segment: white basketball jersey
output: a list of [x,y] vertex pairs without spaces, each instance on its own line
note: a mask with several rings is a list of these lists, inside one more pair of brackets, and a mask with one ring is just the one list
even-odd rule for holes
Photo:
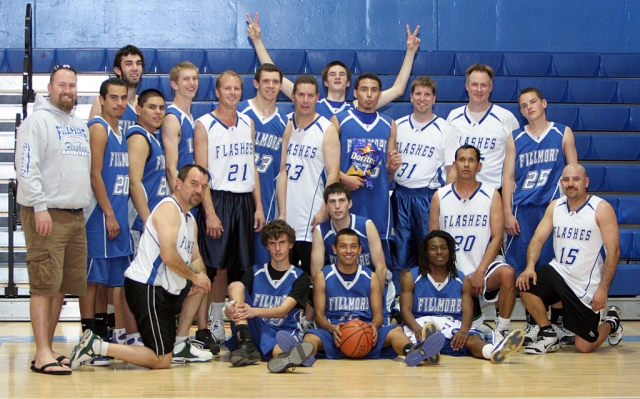
[[467,276],[473,274],[477,269],[491,240],[490,212],[492,199],[496,190],[481,183],[469,199],[460,198],[452,183],[437,190],[440,202],[440,210],[439,223],[440,229],[446,231],[454,237],[456,244],[456,250],[457,268]]
[[192,251],[194,244],[195,221],[191,213],[184,214],[174,197],[166,197],[154,208],[149,217],[145,226],[145,230],[141,236],[136,257],[125,272],[125,276],[140,283],[156,286],[160,286],[170,293],[176,295],[186,286],[186,279],[173,272],[161,259],[158,235],[153,223],[155,212],[163,203],[170,202],[174,204],[181,216],[181,223],[178,231],[176,248],[178,253],[184,262],[189,266],[192,258]]
[[418,188],[427,187],[434,189],[442,187],[446,178],[444,167],[452,165],[458,145],[457,137],[454,128],[443,119],[436,116],[424,126],[420,128],[415,125],[411,114],[397,120],[397,150],[402,159],[402,164],[395,174],[395,181],[402,186],[410,188]]
[[211,189],[239,193],[247,193],[252,192],[255,186],[254,155],[253,143],[251,133],[251,120],[248,115],[237,113],[236,125],[228,127],[212,114],[208,113],[197,119],[206,128],[208,139],[208,171],[211,176],[210,185]]
[[311,242],[313,235],[310,227],[311,219],[321,208],[323,201],[323,195],[325,184],[325,161],[323,152],[324,134],[331,124],[325,117],[319,115],[316,120],[304,129],[298,128],[293,117],[291,134],[288,146],[286,162],[288,180],[287,181],[286,216],[287,222],[296,230],[296,240]]
[[558,199],[553,212],[553,235],[554,259],[549,263],[562,277],[575,294],[586,306],[591,307],[592,298],[599,286],[606,256],[603,239],[599,227],[596,223],[595,216],[597,206],[603,199],[596,196],[590,196],[586,202],[575,212],[570,211],[566,197]]
[[469,116],[467,106],[460,107],[451,111],[447,119],[454,127],[457,133],[460,145],[469,144],[474,146],[480,150],[481,154],[482,169],[477,175],[477,180],[499,189],[502,185],[502,176],[507,140],[512,131],[519,128],[519,123],[511,112],[495,104],[491,104],[484,117],[478,123]]

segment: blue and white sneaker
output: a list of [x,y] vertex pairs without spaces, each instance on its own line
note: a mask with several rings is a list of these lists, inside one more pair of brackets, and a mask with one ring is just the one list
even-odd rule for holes
[[[283,352],[288,352],[292,348],[300,343],[294,336],[284,331],[278,331],[276,334],[276,340],[278,345]],[[302,366],[309,367],[313,365],[315,361],[315,357],[311,354],[302,364]]]
[[[522,345],[524,341],[525,335],[523,330],[517,329],[510,332],[507,336],[494,346],[493,352],[492,350],[491,354],[490,361],[495,364],[501,363],[509,356],[517,352]],[[497,334],[493,337],[495,338],[499,335]]]
[[87,364],[91,366],[110,366],[111,364],[111,359],[108,357],[100,355],[100,356],[95,357],[88,362]]
[[424,342],[413,345],[405,357],[405,362],[408,366],[413,367],[418,365],[425,360],[434,356],[440,352],[445,343],[445,338],[442,332],[437,332],[424,340]]

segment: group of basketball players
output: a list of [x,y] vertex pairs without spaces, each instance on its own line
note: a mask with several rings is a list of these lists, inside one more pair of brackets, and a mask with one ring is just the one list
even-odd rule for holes
[[[80,299],[84,336],[69,360],[73,369],[84,363],[108,366],[111,356],[152,368],[167,368],[171,362],[209,362],[224,343],[230,348],[230,362],[237,367],[269,359],[269,371],[281,372],[292,366],[313,364],[315,357],[340,358],[340,325],[355,318],[371,323],[377,343],[367,358],[405,357],[407,365],[440,362],[440,354],[476,356],[499,364],[525,344],[525,353],[543,354],[575,340],[576,349],[589,353],[608,337],[613,346],[622,340],[619,309],[606,306],[607,291],[619,258],[616,217],[608,203],[585,193],[589,178],[579,164],[571,128],[545,119],[546,100],[536,88],[523,89],[517,100],[528,124],[522,128],[511,112],[489,101],[494,73],[489,66],[474,64],[465,72],[469,103],[451,112],[446,120],[433,114],[437,84],[427,76],[415,79],[410,87],[413,113],[397,120],[375,111],[404,93],[420,38],[407,25],[407,52],[394,86],[383,91],[380,78],[372,73],[360,73],[353,85],[354,102],[346,102],[352,72],[340,61],[330,62],[321,74],[328,96],[320,100],[317,79],[305,74],[290,82],[272,62],[264,45],[257,14],[249,19],[248,31],[261,63],[255,75],[256,97],[241,102],[243,79],[231,70],[217,76],[218,108],[194,121],[189,110],[198,89],[198,68],[190,62],[179,63],[169,72],[175,100],[167,107],[163,93],[151,88],[135,96],[144,68],[144,54],[133,45],[120,49],[113,63],[117,77],[103,82],[89,119],[93,200],[85,212],[88,249],[88,295]],[[526,331],[514,330],[510,321],[518,290],[528,311]],[[481,308],[495,302],[497,316],[495,330],[484,324]],[[292,100],[295,112],[286,116],[275,104],[280,90]],[[115,324],[109,345],[107,334],[107,298],[114,304]],[[399,312],[392,272],[400,275]],[[231,319],[232,337],[225,337],[223,315]],[[189,339],[189,328],[197,314],[196,340]],[[150,320],[150,306],[157,306],[157,318]],[[606,309],[605,323],[600,324],[599,311]],[[176,333],[174,315],[180,314]]]

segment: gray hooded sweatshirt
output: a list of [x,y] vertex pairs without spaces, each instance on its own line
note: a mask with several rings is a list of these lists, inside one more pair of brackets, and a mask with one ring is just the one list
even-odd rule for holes
[[88,207],[92,191],[90,179],[91,158],[89,136],[89,130],[85,122],[72,112],[68,114],[53,106],[47,97],[39,95],[36,99],[33,113],[23,122],[18,131],[15,157],[18,185],[17,200],[21,205],[33,207],[36,213],[50,208],[75,209]]

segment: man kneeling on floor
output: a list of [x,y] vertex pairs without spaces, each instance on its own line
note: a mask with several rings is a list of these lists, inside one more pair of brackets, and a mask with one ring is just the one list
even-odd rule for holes
[[[448,233],[441,230],[432,230],[422,241],[418,249],[418,265],[403,276],[401,284],[400,306],[407,336],[415,343],[428,338],[431,334],[441,331],[447,339],[441,353],[456,356],[472,355],[481,359],[488,359],[493,363],[502,363],[508,356],[517,352],[524,340],[524,331],[516,329],[510,332],[502,339],[491,344],[484,341],[482,332],[472,328],[473,312],[472,286],[469,278],[456,268],[455,239]],[[428,359],[430,364],[438,364],[440,360],[439,354]]]
[[282,372],[290,367],[299,365],[309,358],[313,349],[310,343],[299,343],[298,338],[301,333],[300,319],[308,298],[310,279],[309,275],[289,262],[289,253],[295,242],[295,230],[282,220],[274,220],[266,225],[262,232],[261,241],[271,256],[269,263],[254,266],[245,273],[241,282],[235,282],[229,285],[229,304],[225,309],[226,316],[233,322],[234,335],[228,344],[232,350],[230,354],[230,362],[235,366],[254,364],[262,358],[269,361],[268,368],[271,372]]
[[345,228],[336,233],[333,250],[337,255],[337,263],[326,266],[314,278],[314,292],[315,320],[319,328],[310,330],[304,335],[304,340],[313,344],[313,355],[320,353],[330,359],[338,359],[346,357],[339,348],[341,343],[341,325],[350,320],[360,320],[370,324],[373,330],[374,346],[363,359],[391,359],[404,354],[407,366],[416,366],[426,359],[436,355],[444,345],[445,339],[442,333],[436,332],[423,342],[412,344],[399,325],[383,326],[381,283],[372,270],[356,264],[361,250],[359,236],[353,229]]
[[[171,197],[164,198],[153,210],[146,222],[136,257],[125,273],[125,293],[127,302],[135,318],[145,347],[107,343],[90,330],[86,330],[79,344],[74,348],[71,358],[71,368],[75,369],[92,358],[102,355],[117,358],[133,364],[154,369],[167,369],[173,361],[211,361],[212,352],[202,350],[200,345],[188,340],[190,324],[204,295],[208,294],[211,285],[201,259],[197,243],[197,225],[189,211],[200,203],[205,192],[208,188],[208,175],[206,170],[197,165],[186,165],[179,171],[175,191]],[[175,314],[182,312],[192,312],[191,318],[181,316],[176,338]]]

